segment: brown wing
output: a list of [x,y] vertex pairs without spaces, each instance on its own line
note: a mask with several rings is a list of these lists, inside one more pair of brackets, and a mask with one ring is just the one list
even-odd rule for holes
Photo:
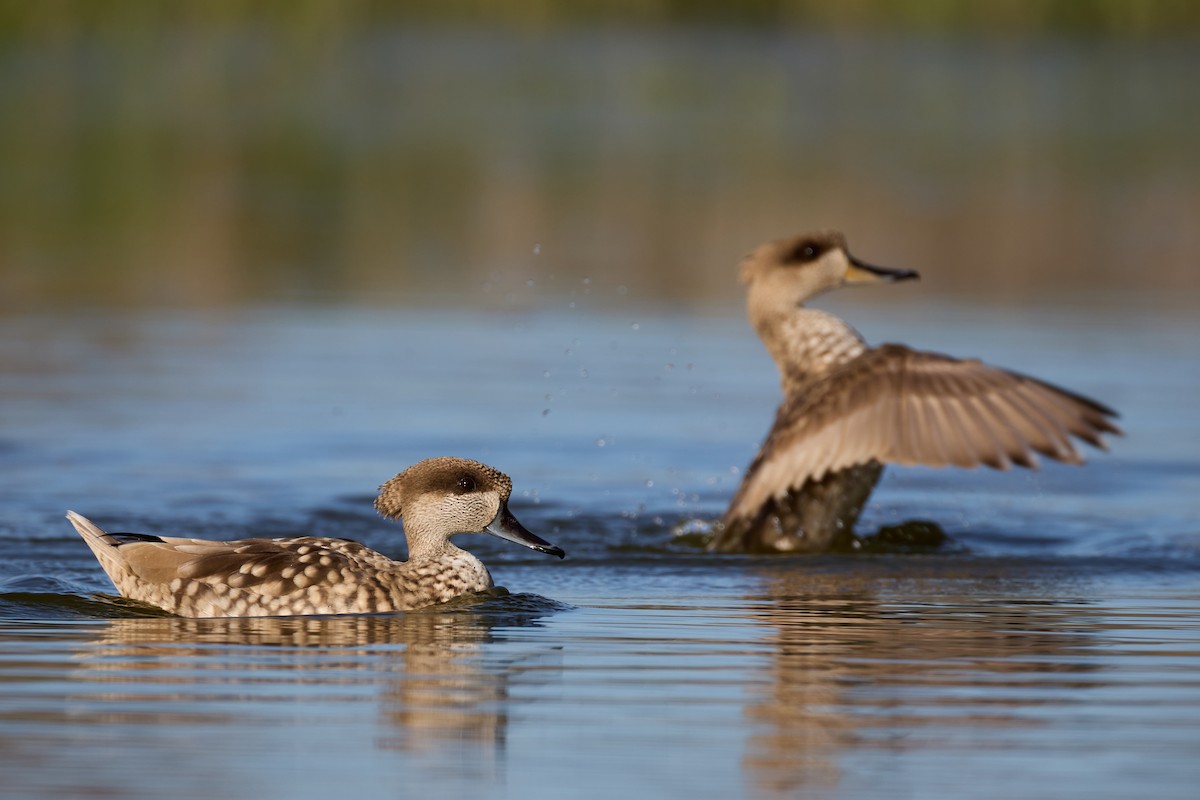
[[334,583],[342,580],[343,570],[374,571],[391,560],[357,542],[307,537],[288,539],[250,539],[225,542],[163,537],[161,542],[135,542],[120,546],[130,566],[142,579],[164,584],[175,578],[253,591],[270,596],[281,596],[303,589],[314,583]]
[[844,468],[873,461],[911,465],[1009,468],[1014,464],[1035,469],[1038,453],[1061,462],[1082,463],[1082,459],[1071,440],[1072,436],[1104,449],[1103,433],[1121,434],[1111,420],[1117,413],[1096,401],[1020,374],[988,366],[977,360],[958,360],[939,354],[915,351],[900,345],[885,345],[858,356],[813,385],[800,397],[786,399],[766,440],[731,503],[727,518],[753,514],[767,499]]

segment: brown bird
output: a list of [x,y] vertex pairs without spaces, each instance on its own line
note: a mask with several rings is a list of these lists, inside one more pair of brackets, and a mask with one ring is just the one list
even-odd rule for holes
[[259,538],[225,541],[105,532],[75,511],[66,516],[87,543],[121,595],[185,617],[223,617],[352,614],[409,610],[447,601],[461,595],[484,591],[494,586],[490,573],[478,558],[452,544],[449,537],[458,533],[487,533],[560,558],[566,553],[526,530],[507,509],[512,486],[510,477],[481,463],[459,458],[441,457],[419,462],[382,485],[374,506],[384,517],[403,520],[408,546],[408,561],[397,562],[352,540],[306,536],[274,539]]
[[1037,468],[1037,454],[1072,464],[1083,463],[1071,436],[1104,450],[1103,433],[1121,434],[1112,421],[1118,414],[1099,402],[1027,376],[983,364],[888,343],[872,349],[853,328],[836,316],[802,305],[816,295],[848,285],[916,279],[917,272],[872,266],[850,255],[843,235],[830,231],[770,242],[757,248],[740,263],[740,278],[747,286],[748,317],[780,370],[783,399],[770,432],[748,469],[709,547],[724,552],[815,552],[852,541],[854,524],[886,464],[1007,468],[1014,465]]

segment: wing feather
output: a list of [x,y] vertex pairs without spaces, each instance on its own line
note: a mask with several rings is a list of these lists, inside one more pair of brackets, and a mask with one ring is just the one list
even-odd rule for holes
[[772,428],[731,503],[727,518],[751,515],[766,501],[837,471],[873,461],[913,465],[1008,468],[1014,465],[1036,468],[1037,454],[1068,463],[1083,462],[1070,437],[1104,449],[1103,434],[1121,434],[1113,420],[1117,413],[1098,402],[1031,377],[989,366],[977,360],[962,360],[890,344],[866,352],[810,384],[801,387],[781,405]]
[[360,571],[379,567],[389,559],[360,544],[348,541],[301,537],[289,539],[252,539],[227,542],[186,539],[166,539],[161,543],[141,543],[130,551],[129,563],[139,574],[153,572],[162,583],[174,578],[255,591],[260,594],[279,596],[303,589],[315,582],[337,582],[345,569]]

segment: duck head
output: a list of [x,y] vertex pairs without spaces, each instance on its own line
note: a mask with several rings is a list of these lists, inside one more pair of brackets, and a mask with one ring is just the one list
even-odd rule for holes
[[418,462],[382,485],[375,503],[376,510],[385,517],[403,520],[411,554],[444,546],[451,535],[459,533],[487,533],[538,551],[564,558],[565,552],[524,528],[507,508],[513,482],[507,475],[482,463],[463,458],[441,457]]
[[919,274],[912,270],[884,268],[867,263],[851,255],[842,234],[835,231],[823,231],[769,242],[758,247],[742,260],[739,270],[741,280],[748,285],[748,301],[752,317],[774,312],[785,313],[819,294],[846,286],[887,281],[891,282],[918,278]]

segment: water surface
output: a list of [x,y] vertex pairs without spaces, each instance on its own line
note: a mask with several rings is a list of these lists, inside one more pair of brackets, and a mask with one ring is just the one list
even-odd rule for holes
[[[1040,473],[891,470],[863,518],[866,530],[912,518],[936,519],[951,537],[941,549],[792,558],[713,557],[696,548],[697,533],[718,516],[771,418],[778,388],[770,361],[739,317],[573,311],[537,314],[265,307],[225,313],[104,312],[0,319],[0,540],[0,768],[7,797],[175,797],[461,796],[888,797],[1192,797],[1200,775],[1200,518],[1194,321],[1135,311],[1117,315],[857,306],[850,316],[868,335],[976,355],[1046,377],[1116,405],[1129,435],[1081,469],[1049,465]],[[308,532],[354,537],[392,554],[404,552],[397,529],[371,512],[374,487],[411,462],[437,453],[482,458],[514,476],[514,511],[528,527],[568,550],[564,563],[493,539],[462,537],[513,593],[416,613],[367,617],[189,621],[154,615],[114,599],[100,569],[61,515],[70,507],[117,529],[221,537]]]

